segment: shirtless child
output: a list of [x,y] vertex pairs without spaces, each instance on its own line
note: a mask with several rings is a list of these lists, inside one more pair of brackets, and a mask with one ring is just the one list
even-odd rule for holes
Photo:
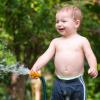
[[82,18],[81,10],[77,7],[71,6],[66,6],[62,8],[56,13],[56,29],[61,35],[62,36],[52,40],[49,47],[43,55],[39,57],[35,64],[33,66],[31,70],[36,72],[42,67],[46,65],[50,59],[54,57],[55,71],[56,78],[53,89],[51,100],[65,100],[64,97],[65,93],[69,92],[70,96],[70,100],[76,100],[77,97],[77,100],[86,100],[85,91],[85,87],[84,82],[82,76],[84,72],[84,58],[86,57],[87,60],[90,67],[89,66],[88,74],[90,74],[93,78],[97,77],[98,73],[97,68],[97,63],[96,58],[92,50],[89,42],[88,39],[78,34],[77,31],[80,25]]

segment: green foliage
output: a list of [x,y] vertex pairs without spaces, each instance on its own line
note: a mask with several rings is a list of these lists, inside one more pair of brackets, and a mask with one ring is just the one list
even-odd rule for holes
[[7,49],[7,45],[5,44],[3,40],[0,40],[0,64],[4,64],[6,68],[6,65],[10,65],[16,63],[16,59],[14,55],[12,54],[10,50]]

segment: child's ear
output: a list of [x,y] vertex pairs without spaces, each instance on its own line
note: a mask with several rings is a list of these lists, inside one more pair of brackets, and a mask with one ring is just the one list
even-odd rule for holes
[[75,23],[77,29],[80,25],[80,20],[76,19],[78,20],[75,20]]

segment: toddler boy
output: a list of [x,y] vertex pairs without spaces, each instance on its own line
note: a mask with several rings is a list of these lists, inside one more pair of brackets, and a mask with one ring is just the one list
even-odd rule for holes
[[66,100],[64,99],[67,94],[70,95],[70,100],[86,100],[85,91],[85,87],[83,79],[84,67],[84,58],[86,57],[87,60],[90,67],[88,71],[88,75],[89,73],[93,78],[97,77],[98,73],[97,68],[97,63],[96,58],[92,50],[89,42],[88,39],[78,34],[77,31],[80,25],[82,19],[82,15],[81,11],[78,7],[70,6],[66,6],[62,8],[56,13],[56,26],[55,24],[56,29],[61,35],[61,37],[56,38],[52,40],[49,47],[43,55],[39,57],[35,64],[33,66],[31,70],[35,72],[36,72],[42,67],[46,65],[50,59],[54,57],[55,71],[56,78],[53,89],[51,100]]

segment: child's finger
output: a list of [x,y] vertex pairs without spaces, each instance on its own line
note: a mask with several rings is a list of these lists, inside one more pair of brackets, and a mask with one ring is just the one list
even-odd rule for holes
[[97,71],[96,71],[92,69],[91,71],[91,68],[88,72],[88,74],[89,74],[94,78],[96,78],[98,74]]

